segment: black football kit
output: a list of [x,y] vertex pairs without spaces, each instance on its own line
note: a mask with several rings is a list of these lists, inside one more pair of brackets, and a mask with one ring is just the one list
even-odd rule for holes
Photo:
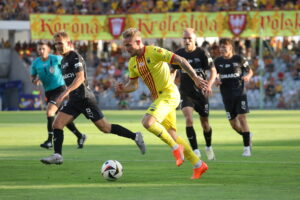
[[249,112],[246,91],[244,81],[240,78],[248,73],[250,69],[248,61],[243,57],[239,55],[233,55],[230,59],[226,59],[222,57],[219,57],[215,59],[214,63],[221,82],[220,89],[227,116],[229,120],[233,119],[239,114],[244,114]]
[[93,120],[91,121],[96,121],[103,118],[103,114],[99,108],[98,108],[96,99],[93,92],[90,88],[87,81],[86,68],[86,64],[84,60],[81,55],[74,51],[70,51],[61,61],[61,67],[62,73],[66,86],[70,86],[76,77],[76,72],[84,71],[85,81],[76,89],[70,92],[68,101],[61,107],[60,111],[73,116],[75,118],[82,113],[86,116],[86,118]]
[[[179,69],[180,75],[180,86],[179,88],[181,96],[182,101],[181,108],[188,107],[193,107],[197,113],[198,112],[200,116],[205,117],[209,117],[209,105],[208,98],[204,96],[201,90],[196,86],[194,82],[189,76],[186,72],[177,65],[172,65],[172,68]],[[188,53],[183,47],[174,53],[185,58],[190,64],[196,72],[198,76],[206,80],[207,78],[205,71],[210,69],[214,66],[213,61],[209,53],[205,51],[198,47],[193,51]]]

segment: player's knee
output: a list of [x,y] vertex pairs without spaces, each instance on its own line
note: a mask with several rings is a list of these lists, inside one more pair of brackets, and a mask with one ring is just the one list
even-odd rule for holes
[[193,124],[193,119],[188,117],[186,119],[186,125],[188,126],[192,126]]
[[142,126],[143,124],[144,128],[149,129],[150,127],[153,123],[151,123],[151,122],[147,120],[143,120],[142,122]]
[[56,120],[55,120],[52,126],[53,129],[63,129],[64,125],[63,127],[63,124]]

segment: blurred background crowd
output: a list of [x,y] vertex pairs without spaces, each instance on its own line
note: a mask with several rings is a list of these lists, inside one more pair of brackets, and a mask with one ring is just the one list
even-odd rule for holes
[[[101,0],[103,1],[94,0],[0,0],[0,20],[28,20],[30,13],[75,14],[87,14],[98,15],[107,14],[176,12],[245,10],[272,10],[276,9],[285,10],[299,10],[300,6],[300,0],[179,0]],[[263,38],[262,46],[258,38],[240,38],[234,40],[235,52],[244,56],[249,60],[254,72],[254,76],[247,85],[249,102],[249,106],[253,108],[275,108],[292,109],[300,107],[300,40],[292,37],[273,37],[269,38]],[[127,63],[129,56],[125,51],[121,41],[74,41],[74,47],[86,60],[88,68],[88,79],[98,99],[99,105],[104,108],[115,108],[126,109],[147,106],[151,100],[149,92],[146,86],[141,81],[139,90],[131,94],[116,96],[113,89],[114,84],[119,81],[123,81],[128,79]],[[19,42],[13,45],[1,38],[0,49],[13,48],[23,60],[28,69],[35,58],[37,58],[36,47],[37,41]],[[157,45],[173,51],[181,47],[181,39],[153,39],[151,40],[146,40],[146,44]],[[219,55],[219,49],[218,38],[207,40],[202,38],[197,44],[211,53],[213,59]],[[214,88],[214,93],[210,100],[211,108],[222,108],[223,106],[218,88]],[[259,57],[260,51],[259,46],[261,46],[263,54]],[[53,48],[51,41],[49,41],[49,45]]]
[[[274,37],[263,41],[263,60],[259,61],[259,56],[258,39],[239,39],[235,40],[235,52],[244,56],[249,60],[255,74],[247,85],[249,103],[250,107],[259,108],[261,94],[264,96],[263,101],[265,108],[296,108],[300,106],[300,41],[289,40],[288,38],[278,39]],[[106,41],[100,46],[98,42],[78,42],[74,41],[75,48],[85,59],[87,63],[89,82],[96,94],[100,105],[112,108],[118,106],[124,110],[137,105],[141,107],[146,106],[150,101],[150,95],[148,90],[142,82],[138,91],[129,95],[115,96],[113,87],[116,82],[128,79],[127,63],[129,56],[125,51],[123,46],[115,41]],[[18,42],[14,47],[16,51],[22,57],[28,68],[33,60],[38,56],[36,52],[36,42],[24,43]],[[159,40],[153,40],[147,44],[160,45],[172,51],[174,51],[181,46],[180,39],[176,40],[165,41]],[[205,41],[197,45],[209,51],[213,58],[219,57],[219,48],[218,41],[209,42]],[[218,88],[214,88],[214,94],[211,98],[211,106],[217,108],[222,107],[221,97],[219,93]],[[2,40],[1,47],[8,48],[12,45]],[[55,53],[53,46],[49,40],[49,44],[53,49],[53,53]]]
[[115,14],[138,13],[153,13],[176,12],[214,11],[232,11],[241,10],[245,11],[254,10],[300,10],[300,0],[0,0],[0,20],[28,20],[30,13],[68,14],[77,15],[92,15]]

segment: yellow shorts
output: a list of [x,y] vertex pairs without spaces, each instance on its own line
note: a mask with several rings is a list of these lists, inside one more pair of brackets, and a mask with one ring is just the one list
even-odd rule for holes
[[154,100],[154,101],[147,110],[147,112],[146,113],[151,115],[155,117],[157,121],[163,125],[167,130],[171,129],[171,128],[176,130],[176,109],[178,106],[180,102],[180,94],[177,88],[177,87],[173,89],[166,89],[160,94],[158,98]]

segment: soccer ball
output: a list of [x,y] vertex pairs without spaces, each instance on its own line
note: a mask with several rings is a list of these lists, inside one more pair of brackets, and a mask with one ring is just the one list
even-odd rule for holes
[[107,180],[113,181],[119,179],[123,174],[123,168],[121,164],[116,160],[108,160],[102,165],[101,172],[102,176]]

